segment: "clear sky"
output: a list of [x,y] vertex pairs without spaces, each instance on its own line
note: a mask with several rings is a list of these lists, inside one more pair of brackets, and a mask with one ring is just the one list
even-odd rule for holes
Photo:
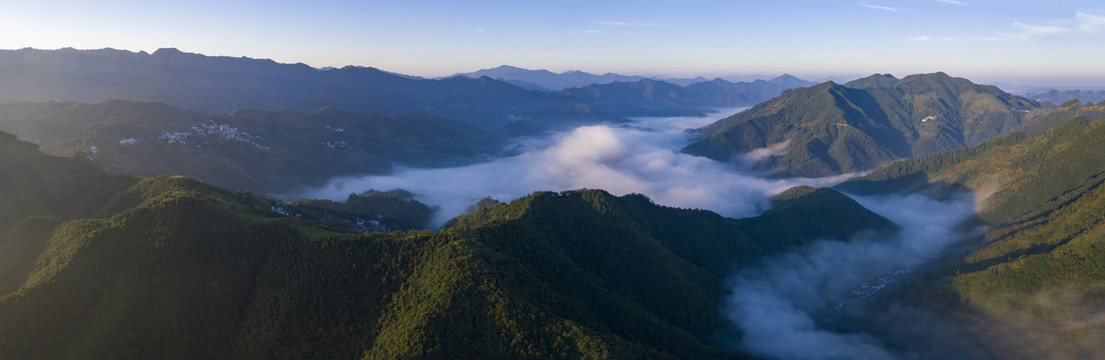
[[369,1],[337,0],[295,1],[144,1],[122,0],[88,1],[0,1],[0,49],[73,47],[80,49],[110,48],[149,52],[166,46],[203,54],[266,58],[289,63],[301,62],[315,67],[357,65],[422,76],[440,76],[509,64],[532,69],[567,70],[647,75],[698,76],[789,73],[812,79],[827,75],[906,74],[940,71],[974,80],[1055,85],[1071,83],[1105,87],[1105,2],[1080,0],[1024,1],[967,0],[653,1],[649,0]]

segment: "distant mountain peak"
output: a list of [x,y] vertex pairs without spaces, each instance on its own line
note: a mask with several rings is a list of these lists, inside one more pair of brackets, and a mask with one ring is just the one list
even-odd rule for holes
[[[709,157],[722,161],[790,140],[786,155],[762,160],[758,165],[765,169],[774,169],[787,176],[823,176],[870,169],[886,161],[927,155],[979,142],[1011,131],[1024,121],[1027,111],[1040,108],[1038,103],[1006,93],[993,86],[977,85],[966,79],[951,77],[944,73],[910,75],[900,80],[890,75],[876,74],[840,85],[830,81],[801,89],[790,90],[769,101],[703,128],[703,139],[685,148],[685,152]],[[803,124],[807,124],[815,118],[819,127],[827,130],[815,133],[795,131]],[[936,123],[926,121],[937,118],[933,114],[942,114]],[[949,127],[936,127],[942,123],[957,124]],[[783,115],[777,109],[792,109]],[[967,108],[975,109],[971,112],[960,111]]]
[[901,80],[890,74],[880,74],[876,73],[866,77],[850,81],[844,84],[844,86],[854,88],[891,88],[897,86]]
[[171,48],[160,48],[155,51],[152,55],[156,56],[183,55],[184,52],[176,48],[169,47]]
[[808,87],[814,85],[815,83],[800,79],[790,74],[784,74],[768,81],[768,82],[777,84],[787,88]]

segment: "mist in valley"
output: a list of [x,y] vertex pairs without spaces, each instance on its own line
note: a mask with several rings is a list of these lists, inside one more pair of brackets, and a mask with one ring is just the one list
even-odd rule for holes
[[[948,246],[975,234],[980,229],[964,229],[959,226],[973,215],[980,200],[972,194],[937,200],[922,194],[882,196],[850,196],[860,204],[898,224],[902,230],[892,234],[861,233],[848,241],[820,241],[744,269],[727,280],[733,291],[721,310],[742,334],[723,340],[732,346],[759,355],[781,359],[836,358],[866,358],[870,359],[951,357],[976,358],[985,354],[958,351],[949,334],[961,334],[961,326],[946,324],[914,310],[900,308],[895,315],[869,314],[864,302],[884,288],[907,278],[915,267],[933,258]],[[729,164],[679,152],[694,137],[685,130],[701,127],[740,110],[730,109],[706,117],[644,118],[630,124],[585,126],[543,138],[531,138],[518,142],[527,150],[520,155],[471,166],[439,169],[401,168],[390,175],[340,178],[301,195],[339,200],[352,193],[400,188],[412,191],[420,202],[439,207],[433,225],[438,226],[467,209],[484,196],[507,202],[535,191],[556,191],[598,187],[617,195],[642,193],[658,204],[675,207],[708,209],[733,219],[757,215],[768,208],[772,196],[797,185],[832,186],[856,174],[822,178],[775,178],[751,170],[751,164],[763,157],[782,154],[787,142],[751,152]],[[879,322],[891,330],[875,334],[835,329],[832,320],[838,322]],[[941,338],[945,349],[927,349],[923,344]],[[883,344],[887,340],[897,342],[897,348]],[[978,348],[964,344],[963,349]]]
[[[462,213],[481,198],[488,197],[502,201],[510,201],[536,191],[560,191],[584,188],[602,189],[619,196],[631,193],[644,194],[658,204],[675,207],[705,209],[733,218],[752,216],[766,210],[770,197],[794,186],[830,186],[850,178],[852,174],[822,178],[769,179],[765,174],[752,171],[739,160],[736,164],[724,163],[679,152],[695,137],[685,131],[704,126],[735,113],[742,109],[724,109],[705,117],[642,118],[625,125],[597,125],[580,127],[543,138],[527,138],[516,143],[527,150],[519,155],[470,166],[435,169],[399,168],[390,175],[336,178],[321,188],[304,191],[300,197],[342,200],[352,193],[360,193],[369,189],[388,190],[399,188],[413,192],[416,200],[439,208],[433,221],[435,227]],[[779,149],[766,149],[760,154],[771,154]]]
[[[980,199],[973,194],[962,194],[950,199],[935,199],[923,194],[876,196],[850,196],[862,205],[896,223],[902,229],[892,234],[861,233],[846,241],[817,241],[801,249],[766,260],[733,276],[729,281],[733,293],[722,310],[743,335],[729,339],[735,347],[767,357],[785,359],[845,359],[948,358],[975,359],[989,357],[962,326],[923,311],[899,306],[875,306],[870,301],[909,279],[913,271],[951,245],[980,234],[985,229],[964,227],[965,222],[973,216]],[[881,329],[873,333],[864,333],[863,328]]]

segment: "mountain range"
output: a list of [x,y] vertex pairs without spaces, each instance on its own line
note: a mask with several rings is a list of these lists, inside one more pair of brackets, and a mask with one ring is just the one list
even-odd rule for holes
[[[211,57],[166,49],[150,54],[111,50],[26,50],[0,51],[0,322],[0,358],[396,358],[733,359],[757,358],[738,344],[748,336],[724,311],[735,297],[764,289],[735,287],[734,273],[762,286],[761,266],[788,259],[782,277],[795,293],[828,291],[802,282],[813,276],[847,277],[853,274],[803,256],[827,248],[859,262],[889,259],[891,244],[875,243],[910,231],[863,206],[873,199],[975,199],[973,216],[955,227],[967,239],[935,253],[935,259],[891,274],[901,281],[874,285],[875,294],[856,306],[819,299],[808,314],[772,307],[782,327],[794,325],[802,339],[824,340],[826,326],[853,344],[882,344],[893,357],[925,358],[910,341],[943,348],[940,358],[1093,358],[1105,352],[1105,245],[1105,106],[1071,99],[1052,106],[942,73],[896,77],[878,74],[841,84],[830,82],[808,86],[792,76],[739,84],[720,79],[683,85],[643,77],[548,91],[529,90],[493,78],[416,79],[367,68],[318,69],[245,58]],[[706,210],[662,207],[640,193],[616,196],[600,189],[538,191],[503,203],[486,197],[438,229],[424,230],[435,210],[403,190],[357,192],[340,201],[311,199],[281,200],[264,196],[350,174],[385,174],[395,164],[434,167],[461,165],[513,155],[512,138],[567,126],[628,121],[628,116],[697,115],[716,107],[742,106],[762,97],[768,100],[693,132],[700,138],[682,150],[780,177],[829,175],[871,170],[828,189],[802,186],[782,190],[759,215],[734,220]],[[960,352],[952,344],[914,336],[923,329],[949,340],[961,336],[976,350]],[[829,340],[783,345],[827,357]],[[826,274],[810,274],[801,263],[828,268]],[[853,243],[871,244],[871,253],[851,251]],[[919,214],[921,226],[943,214]],[[779,327],[769,337],[787,340]]]
[[488,129],[498,129],[512,122],[527,121],[551,128],[586,122],[607,122],[620,120],[616,115],[593,113],[586,104],[571,99],[524,89],[488,78],[473,79],[458,77],[442,80],[414,79],[395,75],[373,68],[351,66],[325,71],[302,64],[282,64],[269,60],[207,56],[182,52],[176,49],[160,49],[151,54],[108,49],[96,50],[45,50],[24,49],[0,51],[0,98],[6,103],[25,102],[68,101],[95,103],[111,100],[160,101],[183,109],[206,113],[226,113],[241,108],[270,109],[290,109],[312,114],[326,106],[361,112],[376,112],[388,115],[419,113],[445,118]]
[[[0,234],[0,354],[29,358],[88,356],[152,357],[170,353],[185,357],[363,357],[512,358],[534,356],[564,358],[746,358],[744,354],[716,343],[727,322],[717,310],[726,291],[722,279],[734,270],[822,239],[844,240],[862,231],[900,232],[898,227],[835,190],[798,187],[777,195],[770,210],[749,219],[728,219],[707,211],[662,207],[639,195],[616,197],[600,190],[540,192],[507,203],[487,202],[436,231],[376,232],[381,228],[363,225],[385,212],[420,211],[399,194],[356,194],[345,202],[286,202],[220,189],[183,176],[143,178],[109,174],[85,157],[54,157],[8,133],[0,133],[0,181],[3,185]],[[948,252],[936,263],[916,272],[916,280],[882,295],[888,309],[902,304],[967,318],[1000,358],[1093,354],[1102,327],[1092,320],[1105,279],[1098,271],[1103,163],[1104,123],[1079,117],[1036,136],[1016,132],[972,146],[917,159],[892,163],[836,187],[857,194],[920,193],[941,196],[967,190],[988,195],[975,221],[988,227],[987,232]],[[1015,345],[1039,340],[1035,331],[1059,332],[1043,353]],[[390,220],[391,229],[410,228]]]
[[[742,354],[716,346],[711,337],[726,323],[717,310],[724,289],[721,278],[731,267],[823,237],[838,238],[871,228],[895,231],[892,224],[831,189],[799,189],[778,198],[778,210],[736,222],[702,210],[684,210],[657,206],[641,195],[616,197],[599,190],[535,193],[510,203],[489,204],[435,232],[364,233],[320,217],[291,216],[284,203],[243,192],[228,192],[185,177],[139,178],[109,175],[83,159],[50,157],[7,133],[0,133],[0,177],[5,183],[3,195],[19,199],[18,208],[4,208],[0,246],[0,354],[28,358],[89,357],[212,357],[515,358],[532,356],[566,358],[741,358]],[[802,231],[786,233],[787,242],[775,242],[776,224],[796,211],[833,213],[833,217],[800,217]]]
[[[337,69],[316,69],[303,64],[280,64],[271,60],[209,56],[167,48],[150,53],[108,49],[94,50],[61,49],[57,50],[0,50],[0,97],[4,103],[53,101],[93,103],[115,100],[164,102],[178,108],[205,113],[228,113],[241,108],[266,109],[289,109],[311,114],[325,107],[396,116],[417,113],[453,120],[486,129],[497,130],[510,124],[521,123],[548,129],[560,129],[587,123],[621,122],[625,116],[664,116],[671,112],[667,109],[649,113],[651,106],[626,108],[624,113],[598,111],[587,101],[562,94],[532,90],[532,86],[517,86],[485,76],[472,77],[458,76],[437,80],[405,76],[367,67],[349,66]],[[739,87],[718,88],[729,92],[708,94],[699,89],[700,95],[717,101],[696,103],[693,111],[701,112],[714,107],[748,105],[780,91],[777,87],[749,83],[750,91]],[[597,78],[583,72],[555,76],[579,79],[583,87],[597,81],[639,81],[645,78],[612,75]],[[791,77],[781,77],[776,84],[786,87],[799,86],[804,82]],[[517,68],[499,68],[504,73]],[[604,106],[609,111],[623,108]],[[598,102],[608,106],[607,98]]]
[[1105,90],[1052,90],[1042,93],[1034,93],[1023,95],[1027,98],[1033,99],[1040,102],[1049,102],[1053,104],[1061,104],[1075,99],[1086,102],[1095,103],[1105,101]]
[[560,73],[556,73],[546,70],[531,70],[507,65],[503,65],[495,68],[483,69],[472,72],[455,74],[451,77],[462,76],[472,78],[488,77],[533,90],[552,91],[595,84],[605,84],[615,82],[633,82],[645,79],[647,77],[625,75],[610,73],[599,75],[578,71],[567,71]]
[[[693,78],[651,77],[610,73],[600,75],[574,70],[557,73],[546,70],[532,70],[507,65],[503,65],[495,68],[485,69],[467,73],[457,73],[451,77],[462,76],[472,78],[487,77],[506,82],[531,90],[556,91],[593,85],[602,85],[617,82],[625,82],[630,83],[648,79],[684,87],[693,84],[710,82],[711,80],[701,76]],[[790,74],[785,74],[768,81],[778,84],[785,89],[814,85],[814,83],[799,79]],[[724,79],[716,77],[714,81],[720,80],[728,82],[747,83],[743,80],[732,80],[730,76]],[[757,78],[753,77],[752,82],[766,77]]]

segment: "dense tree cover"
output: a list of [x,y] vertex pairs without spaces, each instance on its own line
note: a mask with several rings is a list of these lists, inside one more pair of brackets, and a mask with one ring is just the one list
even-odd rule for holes
[[140,176],[169,175],[187,175],[225,187],[267,193],[289,192],[307,186],[318,186],[332,177],[387,172],[395,163],[416,166],[446,166],[463,164],[501,155],[504,136],[451,121],[422,115],[389,116],[357,113],[327,107],[309,116],[293,111],[240,109],[228,114],[202,114],[178,109],[163,103],[116,101],[95,104],[67,103],[17,104],[0,106],[0,128],[40,145],[43,151],[55,155],[84,157],[91,160],[110,172]]
[[108,175],[87,159],[75,159],[49,157],[41,153],[36,145],[18,140],[13,134],[0,131],[0,176],[0,233],[8,230],[27,216],[43,216],[67,220],[91,214],[117,191],[132,184],[135,180],[129,177]]
[[898,226],[881,216],[871,212],[850,198],[834,190],[802,186],[790,189],[776,196],[773,200],[771,208],[759,216],[741,219],[738,222],[747,234],[758,243],[772,244],[780,249],[798,246],[806,243],[813,238],[821,238],[846,241],[849,236],[861,231],[887,232],[898,230]]
[[[705,211],[660,207],[641,195],[616,197],[599,190],[536,193],[507,204],[487,201],[443,230],[382,233],[363,232],[310,215],[289,214],[297,206],[324,211],[365,211],[357,202],[385,199],[404,201],[402,194],[371,193],[351,196],[352,204],[287,204],[242,192],[228,192],[186,177],[129,178],[107,175],[87,161],[49,157],[33,151],[35,146],[6,135],[0,139],[0,158],[7,163],[37,163],[38,173],[0,168],[5,179],[24,173],[41,177],[46,192],[63,191],[70,184],[49,180],[90,172],[85,182],[104,191],[75,193],[55,210],[50,199],[42,200],[42,211],[20,212],[21,221],[4,229],[0,250],[0,357],[37,358],[351,358],[743,358],[712,340],[727,322],[717,310],[726,289],[721,281],[736,265],[752,262],[797,243],[779,244],[754,223],[775,224],[788,210],[766,213],[749,225]],[[827,213],[839,208],[856,211],[854,203],[829,190],[806,190],[779,199],[783,208],[814,206]],[[812,228],[828,229],[830,219],[809,218]],[[87,195],[99,205],[71,209],[62,205],[88,203]],[[837,224],[860,231],[862,224]],[[63,164],[59,174],[47,171]],[[824,235],[811,233],[806,241]]]
[[[1105,222],[1105,153],[1105,123],[1079,117],[1032,138],[1016,133],[978,145],[922,159],[903,161],[885,166],[864,177],[842,184],[842,188],[912,191],[937,183],[944,189],[969,189],[984,197],[978,217],[980,222],[989,225],[989,230],[959,250],[951,253],[917,283],[903,291],[907,301],[946,309],[962,309],[979,316],[999,352],[1005,356],[1026,357],[1077,357],[1102,350],[1096,342],[1105,331],[1099,323],[1080,323],[1100,310],[1100,293],[1105,287],[1105,245],[1102,231]],[[1016,346],[1019,341],[1040,342],[1040,346],[1023,353],[1025,346]]]
[[900,80],[887,75],[877,75],[840,85],[829,82],[806,88],[792,89],[769,101],[700,129],[703,139],[686,147],[684,152],[727,161],[740,154],[775,145],[786,144],[783,154],[760,159],[758,166],[776,171],[779,175],[820,176],[866,170],[893,160],[925,156],[980,142],[1011,131],[1026,121],[1027,111],[1040,108],[1038,103],[1006,93],[993,86],[976,85],[965,79],[934,73],[908,76]]

